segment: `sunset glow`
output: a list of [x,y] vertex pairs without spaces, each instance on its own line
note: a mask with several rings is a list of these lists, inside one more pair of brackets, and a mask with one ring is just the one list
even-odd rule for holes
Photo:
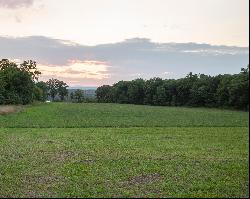
[[101,80],[111,77],[108,73],[108,67],[110,67],[105,62],[93,61],[68,60],[68,65],[62,66],[49,66],[38,64],[38,69],[43,73],[42,77],[43,79],[54,78],[64,79],[64,80],[73,85],[80,85],[83,79]]

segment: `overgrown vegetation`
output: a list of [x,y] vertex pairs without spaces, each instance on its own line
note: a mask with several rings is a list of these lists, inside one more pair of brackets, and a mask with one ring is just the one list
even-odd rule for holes
[[227,74],[223,75],[212,76],[201,74],[200,75],[189,73],[185,78],[177,79],[168,79],[164,80],[160,78],[153,78],[149,80],[138,79],[130,81],[120,81],[112,86],[106,85],[97,88],[96,94],[98,102],[126,103],[131,104],[161,105],[164,106],[193,106],[216,107],[230,107],[245,110],[249,110],[249,65],[246,69],[242,69],[240,73],[232,75]]

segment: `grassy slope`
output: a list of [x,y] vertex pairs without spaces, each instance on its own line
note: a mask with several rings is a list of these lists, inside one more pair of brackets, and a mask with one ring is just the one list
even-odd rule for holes
[[[225,111],[213,109],[200,109],[157,107],[126,105],[96,104],[65,104],[57,103],[30,107],[22,112],[6,116],[0,116],[0,158],[0,197],[141,197],[243,197],[248,196],[247,188],[249,183],[248,175],[248,113],[232,111]],[[55,128],[53,127],[73,127],[73,125],[87,128]],[[132,128],[104,128],[108,126],[130,127]],[[36,126],[53,128],[18,128],[19,127],[37,127]],[[163,126],[157,129],[153,126]],[[95,126],[100,128],[90,128]]]
[[164,107],[145,106],[135,105],[105,104],[89,104],[55,103],[53,104],[45,104],[29,107],[20,113],[6,116],[0,116],[0,127],[52,127],[50,128],[59,127],[178,127],[192,126],[194,127],[205,126],[218,127],[222,126],[237,127],[248,126],[248,113],[246,112],[223,110],[214,109],[196,108]]

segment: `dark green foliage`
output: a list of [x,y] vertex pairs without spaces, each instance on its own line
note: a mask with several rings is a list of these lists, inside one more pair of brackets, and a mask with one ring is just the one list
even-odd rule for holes
[[231,75],[227,74],[214,76],[214,77],[202,74],[199,75],[190,73],[184,78],[176,80],[172,79],[163,80],[160,78],[153,78],[149,80],[138,79],[130,81],[120,81],[112,86],[107,86],[107,85],[99,87],[96,91],[98,102],[114,102],[119,103],[142,104],[156,105],[179,106],[194,106],[217,107],[230,107],[245,110],[249,110],[249,65],[247,68],[242,70],[239,74]]
[[68,89],[67,91],[68,86],[65,82],[61,81],[59,81],[58,84],[58,93],[60,97],[61,101],[63,101],[66,95],[67,97],[68,94]]
[[114,85],[112,89],[112,95],[114,102],[121,103],[129,103],[128,89],[130,82],[126,81],[119,81],[118,83],[114,84]]
[[43,99],[43,93],[42,89],[41,89],[35,85],[34,88],[33,92],[34,96],[34,99],[38,101],[43,101],[42,97]]
[[46,101],[48,96],[48,87],[46,83],[42,81],[36,83],[36,87],[39,88],[36,90],[40,90],[40,96],[36,98],[38,99],[36,100],[42,101]]
[[235,106],[238,108],[246,108],[245,106],[247,105],[247,110],[249,107],[249,68],[245,69],[242,69],[242,72],[238,75],[234,75],[232,78],[231,83],[229,87],[229,105],[231,106]]
[[155,78],[148,80],[145,82],[144,93],[145,91],[144,103],[146,104],[153,105],[157,105],[157,96],[156,91],[157,93],[157,87],[161,86],[162,84],[163,86],[163,80],[160,78]]
[[2,59],[0,62],[0,104],[27,104],[32,102],[34,98],[35,83],[34,81],[39,77],[37,76],[41,73],[36,69],[36,63],[30,60],[31,61],[26,61],[21,64],[19,66],[15,63],[10,61],[7,59]]
[[5,76],[1,75],[1,71],[0,74],[0,104],[4,104],[5,100],[5,91],[6,93],[5,88],[6,82],[4,81],[4,77]]
[[128,92],[127,90],[128,94],[129,102],[133,104],[141,104],[143,103],[144,95],[144,89],[145,83],[143,79],[138,79],[131,81],[131,82],[128,86]]
[[70,98],[72,102],[74,99],[74,93],[72,93],[74,92],[70,93]]
[[66,96],[68,95],[68,91],[67,89],[68,85],[64,82],[57,79],[52,79],[54,78],[50,79],[46,82],[48,91],[48,95],[51,96],[53,102],[54,100],[55,102],[55,98],[58,94],[59,96],[61,101],[63,101],[65,97]]
[[37,70],[36,66],[36,62],[31,60],[27,60],[29,61],[25,61],[21,64],[20,65],[20,69],[27,72],[28,73],[29,73],[33,80],[38,80],[38,76],[41,75],[41,72]]
[[71,93],[71,97],[70,95],[72,101],[74,102],[81,103],[84,101],[84,91],[83,91],[79,89],[75,90],[77,91]]
[[112,87],[108,85],[104,85],[102,86],[97,88],[96,93],[97,101],[100,102],[112,102]]
[[166,105],[167,101],[166,99],[167,97],[166,91],[164,85],[160,85],[162,86],[158,86],[156,90],[156,95],[153,97],[155,97],[154,99],[154,103],[158,105]]
[[216,104],[215,96],[216,90],[218,86],[218,82],[216,82],[216,78],[214,77],[209,76],[205,75],[202,74],[193,84],[191,89],[190,90],[190,99],[189,104],[193,106],[215,106]]
[[46,83],[48,88],[48,93],[51,97],[54,102],[55,97],[58,93],[58,82],[57,82],[58,80],[51,78],[53,79],[49,79]]
[[169,105],[168,106],[172,105],[176,105],[176,99],[177,91],[177,87],[176,80],[164,80],[164,82],[163,86],[165,90],[165,105]]
[[68,85],[62,81],[55,79],[51,79],[45,83],[41,81],[37,83],[38,79],[38,76],[42,73],[36,69],[36,62],[31,60],[25,61],[19,65],[7,59],[2,59],[0,62],[0,104],[29,104],[34,100],[43,101],[47,100],[48,95],[50,95],[53,101],[57,95],[59,96],[61,101],[69,94],[67,89]]

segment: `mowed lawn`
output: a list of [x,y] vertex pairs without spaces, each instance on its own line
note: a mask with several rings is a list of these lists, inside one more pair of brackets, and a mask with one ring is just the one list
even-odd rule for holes
[[248,123],[248,112],[198,108],[159,107],[110,104],[83,104],[51,103],[25,107],[21,112],[0,116],[0,197],[248,197],[249,176],[248,151],[249,144]]

